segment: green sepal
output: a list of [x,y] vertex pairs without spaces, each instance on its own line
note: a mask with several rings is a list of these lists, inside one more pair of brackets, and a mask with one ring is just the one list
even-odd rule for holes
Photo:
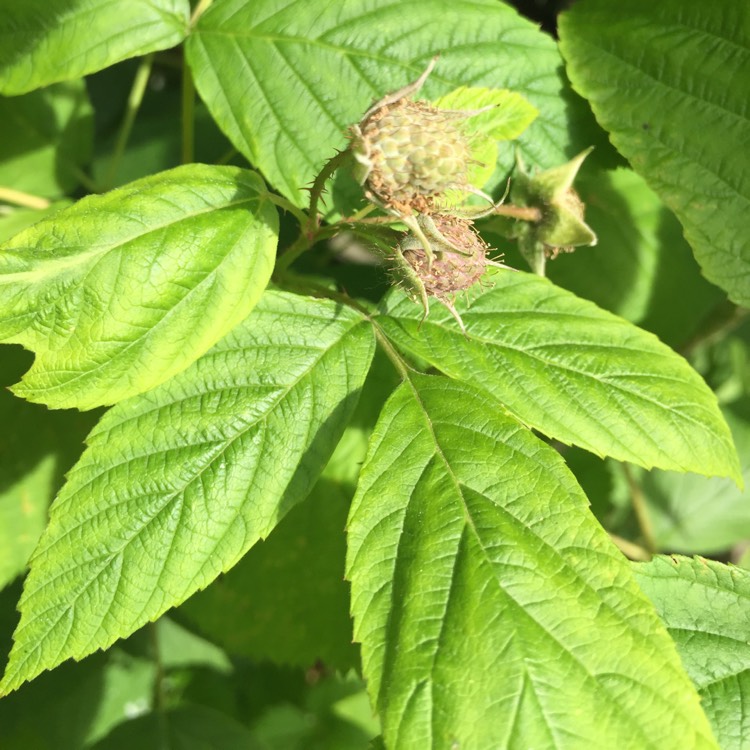
[[579,169],[592,148],[588,148],[565,164],[534,175],[528,174],[521,158],[517,155],[517,174],[512,187],[513,204],[539,208],[542,217],[536,222],[518,222],[515,231],[520,250],[535,272],[542,273],[545,255],[550,252],[554,255],[557,250],[597,244],[597,236],[583,219],[583,204],[572,186]]

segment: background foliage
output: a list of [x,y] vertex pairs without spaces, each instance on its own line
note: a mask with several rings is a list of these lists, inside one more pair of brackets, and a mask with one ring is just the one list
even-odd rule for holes
[[[750,242],[742,227],[750,198],[747,158],[750,9],[732,0],[706,3],[582,0],[566,11],[557,3],[517,3],[546,21],[544,30],[499,0],[361,0],[324,4],[293,0],[216,0],[191,8],[186,0],[0,0],[0,385],[0,484],[0,653],[9,656],[0,690],[0,745],[4,748],[368,748],[747,748],[749,479],[750,475]],[[455,106],[461,85],[498,89],[497,159],[485,170],[486,190],[499,198],[519,152],[534,170],[548,169],[595,145],[575,183],[600,242],[548,263],[548,281],[523,271],[494,270],[480,290],[457,302],[467,333],[437,304],[426,320],[370,253],[365,225],[320,229],[307,214],[310,184],[372,101],[414,79],[438,51],[440,59],[423,96]],[[363,208],[362,191],[344,169],[332,178],[320,209],[330,223]],[[515,269],[525,264],[495,218],[479,228]],[[317,241],[289,269],[308,235]]]

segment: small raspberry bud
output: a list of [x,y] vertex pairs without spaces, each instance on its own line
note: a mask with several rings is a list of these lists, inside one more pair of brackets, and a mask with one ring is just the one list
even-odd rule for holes
[[518,174],[513,184],[512,196],[515,204],[538,208],[541,214],[540,221],[520,223],[515,234],[519,241],[520,250],[536,271],[543,272],[544,257],[555,257],[561,252],[569,252],[575,247],[583,245],[595,245],[597,241],[595,233],[584,221],[584,205],[572,185],[581,165],[591,149],[587,149],[565,164],[532,176],[526,173],[523,163],[518,159]]

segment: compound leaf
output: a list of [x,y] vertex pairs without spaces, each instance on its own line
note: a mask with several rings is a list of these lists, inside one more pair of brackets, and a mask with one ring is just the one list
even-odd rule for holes
[[249,313],[267,285],[273,265],[278,231],[278,214],[257,174],[236,168],[189,165],[139,180],[105,195],[89,197],[18,234],[0,248],[0,340],[20,343],[37,353],[34,364],[14,390],[19,396],[57,408],[74,407],[85,409],[112,403],[153,387],[185,368]]
[[415,375],[397,390],[386,405],[376,426],[349,519],[347,574],[351,581],[355,636],[362,644],[363,667],[372,698],[380,713],[387,748],[614,748],[716,748],[695,692],[663,627],[634,581],[628,565],[588,511],[586,499],[559,455],[502,411],[502,406],[483,390],[439,376]]
[[652,335],[535,275],[520,272],[499,271],[491,276],[492,286],[457,307],[467,330],[465,335],[446,308],[435,304],[424,323],[422,309],[400,292],[391,293],[384,302],[378,321],[387,334],[400,346],[432,364],[446,374],[490,390],[520,421],[558,440],[636,464],[741,479],[739,463],[728,426],[721,415],[714,394],[686,361]]
[[638,563],[633,566],[637,582],[652,601],[675,643],[687,672],[699,690],[703,707],[723,750],[746,750],[750,745],[750,647],[747,634],[750,626],[750,572],[736,567],[698,558],[673,557],[655,557],[650,563]]
[[499,141],[517,139],[537,116],[538,112],[525,98],[516,92],[500,89],[462,86],[432,102],[437,107],[450,110],[476,110],[491,107],[488,111],[476,115],[467,120],[463,127],[464,131],[472,135],[485,136]]
[[560,17],[561,47],[574,88],[590,101],[595,115],[616,146],[676,214],[707,278],[726,290],[733,301],[750,307],[750,239],[742,230],[750,205],[750,170],[746,159],[750,116],[747,80],[750,72],[750,8],[747,3],[725,0],[709,3],[686,3],[681,0],[633,0],[625,4],[601,0],[587,0]]
[[186,37],[190,7],[187,0],[24,0],[4,4],[0,29],[0,93],[11,95],[22,94],[55,82],[76,78],[100,70],[124,59],[175,46]]
[[191,367],[151,392],[126,400],[109,411],[89,436],[88,447],[53,504],[49,525],[35,551],[19,608],[22,614],[1,691],[9,692],[27,680],[71,657],[78,659],[125,636],[180,602],[233,566],[256,541],[267,536],[288,510],[309,493],[350,417],[375,348],[371,329],[360,315],[329,301],[312,300],[281,292],[267,292],[252,314]]

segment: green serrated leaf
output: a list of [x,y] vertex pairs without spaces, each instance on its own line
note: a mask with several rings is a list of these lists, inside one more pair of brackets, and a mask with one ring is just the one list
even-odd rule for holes
[[292,510],[274,530],[267,540],[254,546],[233,570],[185,603],[179,611],[203,633],[233,654],[308,668],[318,661],[343,672],[357,665],[358,653],[352,644],[348,586],[343,581],[345,548],[344,528],[350,499],[334,482],[320,480],[308,498]]
[[[471,156],[472,162],[469,167],[468,182],[478,188],[483,188],[492,177],[497,167],[498,155],[497,141],[518,139],[539,114],[537,109],[518,93],[505,90],[463,86],[435,100],[433,104],[440,108],[452,110],[477,110],[490,106],[494,109],[479,114],[462,123],[462,131],[468,134],[471,140]],[[459,191],[449,191],[446,200],[449,206],[463,202],[467,196]]]
[[187,35],[190,6],[187,0],[24,0],[4,4],[0,29],[0,92],[9,95],[22,94],[55,82],[73,79],[100,70],[124,59],[177,46]]
[[74,407],[85,409],[112,403],[154,387],[185,368],[249,313],[267,285],[273,267],[279,220],[275,206],[267,200],[265,186],[256,173],[231,167],[189,165],[143,179],[101,196],[91,196],[18,234],[0,248],[0,340],[20,343],[37,353],[34,365],[13,390],[19,396],[57,408]]
[[35,552],[20,605],[22,616],[0,691],[7,692],[70,657],[78,659],[125,636],[182,601],[234,565],[256,541],[267,536],[289,509],[308,494],[351,416],[374,349],[372,331],[359,314],[337,304],[278,292],[267,292],[253,313],[190,368],[153,391],[123,402],[108,412],[89,436],[87,448],[52,507],[50,522]]
[[736,567],[698,558],[672,557],[655,557],[651,562],[634,564],[633,569],[638,583],[652,601],[675,643],[685,669],[699,690],[703,707],[722,750],[748,750],[750,739],[747,728],[750,723],[750,643],[748,639],[748,627],[750,623],[750,572]]
[[373,700],[380,713],[387,748],[584,748],[716,748],[697,697],[660,622],[634,582],[628,566],[589,513],[585,498],[558,454],[509,417],[488,393],[442,377],[417,375],[401,386],[388,402],[377,425],[350,514],[347,572],[351,582],[356,639],[362,642],[363,668]]
[[69,192],[78,185],[81,169],[91,157],[93,141],[93,110],[88,98],[84,81],[78,80],[54,85],[42,91],[36,91],[21,97],[0,97],[0,188],[4,187],[49,199],[57,198]]
[[477,110],[487,107],[494,107],[469,119],[462,126],[462,130],[471,135],[482,136],[499,141],[516,139],[529,127],[539,114],[538,110],[521,94],[505,89],[494,89],[483,87],[462,86],[432,102],[436,107],[452,110]]
[[712,392],[686,361],[652,335],[533,274],[500,270],[489,277],[490,285],[468,302],[462,300],[455,305],[467,329],[464,335],[448,309],[435,304],[424,323],[422,309],[398,291],[387,295],[377,322],[398,345],[422,358],[446,374],[490,390],[519,420],[555,439],[636,464],[741,479],[738,459],[729,431]]
[[599,123],[610,132],[611,140],[679,218],[707,278],[722,287],[736,303],[750,306],[750,240],[741,229],[750,205],[750,171],[745,156],[749,123],[746,73],[750,66],[750,15],[747,4],[733,0],[687,4],[680,0],[633,0],[625,5],[604,0],[585,0],[560,17],[561,48],[573,86],[590,101]]
[[[510,8],[493,0],[433,0],[429,3],[382,0],[358,0],[321,6],[304,0],[227,0],[213,5],[201,16],[185,47],[199,93],[230,140],[285,196],[302,206],[310,199],[304,190],[336,150],[347,146],[346,128],[359,120],[373,101],[417,78],[437,51],[442,57],[420,95],[429,100],[463,85],[512,89],[527,98],[541,114],[524,136],[523,144],[532,161],[545,167],[563,161],[568,140],[565,103],[560,99],[559,55],[553,40]],[[509,168],[512,154],[504,154]]]

